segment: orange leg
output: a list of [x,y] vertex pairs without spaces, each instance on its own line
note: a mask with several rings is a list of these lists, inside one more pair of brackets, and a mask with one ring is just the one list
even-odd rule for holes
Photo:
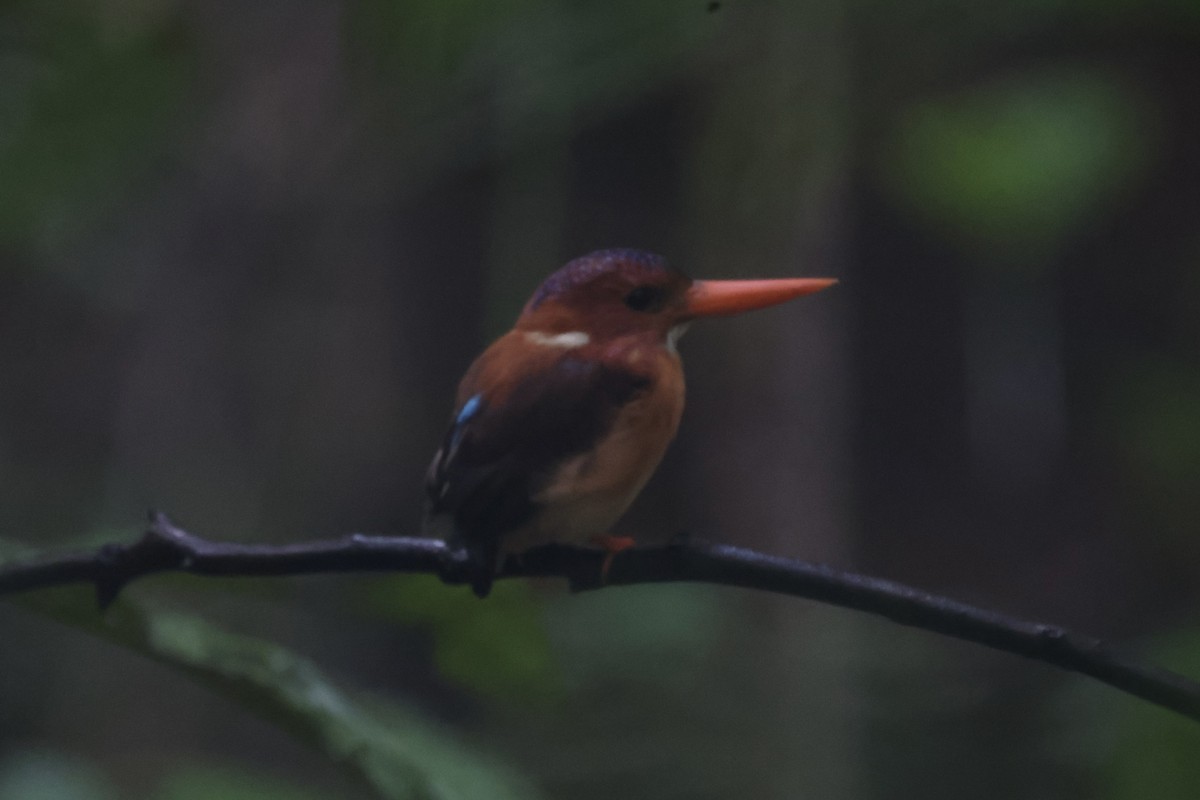
[[600,534],[590,538],[590,542],[606,552],[601,571],[601,583],[606,583],[608,573],[615,555],[623,551],[635,547],[635,541],[632,537],[616,536],[609,534]]

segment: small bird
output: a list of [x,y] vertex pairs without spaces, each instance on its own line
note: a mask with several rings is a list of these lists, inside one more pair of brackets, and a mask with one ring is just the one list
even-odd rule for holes
[[552,542],[599,545],[613,555],[633,542],[608,533],[652,475],[677,431],[684,405],[685,383],[676,343],[691,322],[699,317],[729,315],[769,306],[830,287],[836,280],[820,278],[696,282],[659,256],[630,249],[597,251],[574,260],[549,276],[527,302],[513,329],[489,346],[470,366],[461,381],[450,425],[427,473],[425,533],[466,549],[470,581],[477,596],[486,597],[505,556]]

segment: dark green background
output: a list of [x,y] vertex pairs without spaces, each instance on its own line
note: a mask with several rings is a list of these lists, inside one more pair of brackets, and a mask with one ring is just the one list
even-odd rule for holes
[[[1161,664],[1200,676],[1200,5],[1193,0],[914,0],[507,2],[484,0],[194,2],[190,0],[11,0],[0,5],[0,540],[12,555],[133,536],[151,505],[212,539],[289,542],[359,531],[413,533],[419,524],[422,474],[448,415],[455,382],[476,351],[508,326],[539,280],[568,258],[605,246],[659,251],[696,277],[834,275],[837,289],[750,317],[699,324],[683,343],[691,387],[679,440],[619,531],[651,542],[680,532],[855,569],[1112,639]],[[0,800],[396,797],[465,798],[1195,798],[1200,790],[1200,728],[1086,680],[1007,656],[812,603],[700,586],[617,589],[572,598],[557,584],[505,583],[486,603],[433,580],[326,576],[258,581],[152,578],[137,585],[102,619],[85,591],[40,593],[0,604]]]

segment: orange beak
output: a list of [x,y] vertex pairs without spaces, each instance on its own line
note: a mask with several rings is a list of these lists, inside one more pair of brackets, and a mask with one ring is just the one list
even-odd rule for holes
[[788,279],[746,280],[694,281],[685,294],[683,315],[688,318],[730,315],[767,307],[822,290],[837,283],[837,279],[819,278],[792,278]]

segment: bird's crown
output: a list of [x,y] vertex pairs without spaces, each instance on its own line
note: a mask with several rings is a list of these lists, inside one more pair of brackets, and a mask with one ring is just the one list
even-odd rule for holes
[[692,282],[683,272],[670,265],[664,257],[649,252],[627,248],[599,250],[574,259],[547,277],[535,292],[524,309],[528,312],[536,310],[542,303],[552,298],[563,299],[586,290],[588,284],[619,282],[631,288],[641,285],[662,286],[679,283],[685,287]]

